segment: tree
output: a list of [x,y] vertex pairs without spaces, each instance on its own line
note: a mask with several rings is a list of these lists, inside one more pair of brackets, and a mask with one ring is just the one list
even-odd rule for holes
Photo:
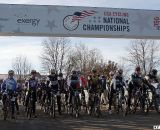
[[127,48],[128,56],[129,57],[124,57],[125,60],[131,62],[129,63],[133,66],[140,66],[142,69],[144,75],[146,75],[148,73],[154,68],[158,67],[160,62],[160,58],[159,53],[160,45],[153,40],[149,40],[143,39],[145,40],[136,40],[132,41],[131,45]]
[[70,49],[70,40],[66,38],[63,37],[59,38],[61,37],[57,37],[55,38],[48,38],[48,39],[43,41],[42,43],[42,47],[43,47],[42,53],[40,57],[42,65],[43,70],[48,72],[50,69],[54,69],[58,71],[58,69],[60,73],[61,72],[65,69],[64,68],[66,61],[66,56],[68,52]]
[[17,79],[21,81],[22,80],[25,78],[26,78],[27,74],[29,74],[31,70],[31,64],[28,60],[27,57],[23,56],[19,55],[21,56],[17,56],[17,57],[13,59],[12,66],[12,67],[15,72]]
[[76,44],[72,49],[69,54],[68,56],[68,60],[67,64],[69,65],[66,69],[68,74],[70,73],[72,69],[75,69],[80,71],[84,74],[89,73],[93,67],[97,67],[97,66],[100,62],[102,58],[102,56],[99,50],[97,49],[88,49],[88,47],[83,44]]

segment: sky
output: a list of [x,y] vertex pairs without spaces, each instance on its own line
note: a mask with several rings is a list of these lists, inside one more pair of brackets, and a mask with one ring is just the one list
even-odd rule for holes
[[[28,59],[32,64],[33,68],[38,70],[39,71],[41,67],[40,59],[39,57],[41,53],[42,49],[41,44],[43,40],[47,38],[48,37],[24,37],[6,36],[4,37],[0,36],[0,73],[7,73],[9,69],[13,68],[12,67],[12,63],[14,58],[20,55],[26,56]],[[47,5],[56,5],[81,6],[98,7],[102,7],[121,8],[141,9],[145,9],[160,10],[160,0],[43,0],[45,1],[39,0],[0,0],[0,3],[7,4],[26,4]],[[125,48],[129,46],[130,42],[134,39],[121,39],[101,38],[70,38],[73,43],[82,43],[86,45],[90,48],[96,48],[100,50],[102,54],[105,59],[110,59],[115,61],[118,62],[121,56],[125,56],[127,54]]]

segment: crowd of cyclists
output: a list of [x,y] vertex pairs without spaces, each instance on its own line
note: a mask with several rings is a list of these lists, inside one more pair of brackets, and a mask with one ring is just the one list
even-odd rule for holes
[[22,85],[18,84],[14,77],[14,70],[9,70],[7,79],[5,79],[1,85],[1,99],[3,103],[2,109],[4,118],[6,120],[10,113],[12,119],[14,119],[16,114],[21,114],[19,110],[19,106],[24,106],[27,117],[31,118],[37,118],[37,106],[40,106],[41,110],[42,110],[49,115],[55,118],[56,113],[60,114],[75,114],[77,118],[82,112],[91,115],[101,116],[103,111],[108,111],[109,115],[114,112],[119,114],[121,113],[125,116],[128,114],[134,113],[138,111],[148,115],[149,110],[155,109],[159,114],[160,110],[160,92],[159,83],[157,75],[158,71],[156,69],[152,69],[150,73],[146,76],[142,76],[140,67],[136,66],[135,70],[130,79],[126,80],[123,75],[123,69],[118,69],[115,71],[110,71],[109,76],[104,75],[99,73],[95,68],[92,69],[90,74],[86,76],[79,71],[73,70],[71,74],[65,79],[63,73],[56,74],[58,73],[55,69],[51,69],[49,75],[45,77],[38,79],[36,70],[32,70],[30,75]]

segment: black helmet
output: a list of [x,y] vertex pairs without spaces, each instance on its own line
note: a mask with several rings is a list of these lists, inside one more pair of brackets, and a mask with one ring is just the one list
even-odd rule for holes
[[8,73],[9,74],[14,74],[14,71],[13,70],[9,70]]
[[123,70],[122,69],[118,69],[117,73],[118,71],[118,74],[123,74]]
[[158,72],[156,69],[152,69],[152,73],[153,75],[157,75],[157,71]]
[[63,77],[63,73],[59,73],[59,77]]
[[31,73],[32,74],[36,74],[37,73],[36,70],[32,70]]
[[77,74],[80,75],[81,73],[81,71],[77,71]]
[[55,74],[56,72],[56,70],[55,69],[51,69],[50,72],[51,74]]
[[92,68],[92,72],[94,73],[98,73],[97,72],[96,68]]
[[76,73],[75,69],[74,71],[73,69],[72,74],[75,75]]

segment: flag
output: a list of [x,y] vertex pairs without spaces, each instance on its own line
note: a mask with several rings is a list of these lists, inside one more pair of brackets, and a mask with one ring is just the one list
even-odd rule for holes
[[77,21],[78,19],[78,21],[83,19],[88,16],[91,16],[97,12],[92,10],[90,11],[83,10],[82,12],[75,12],[73,15],[73,17],[72,22]]

